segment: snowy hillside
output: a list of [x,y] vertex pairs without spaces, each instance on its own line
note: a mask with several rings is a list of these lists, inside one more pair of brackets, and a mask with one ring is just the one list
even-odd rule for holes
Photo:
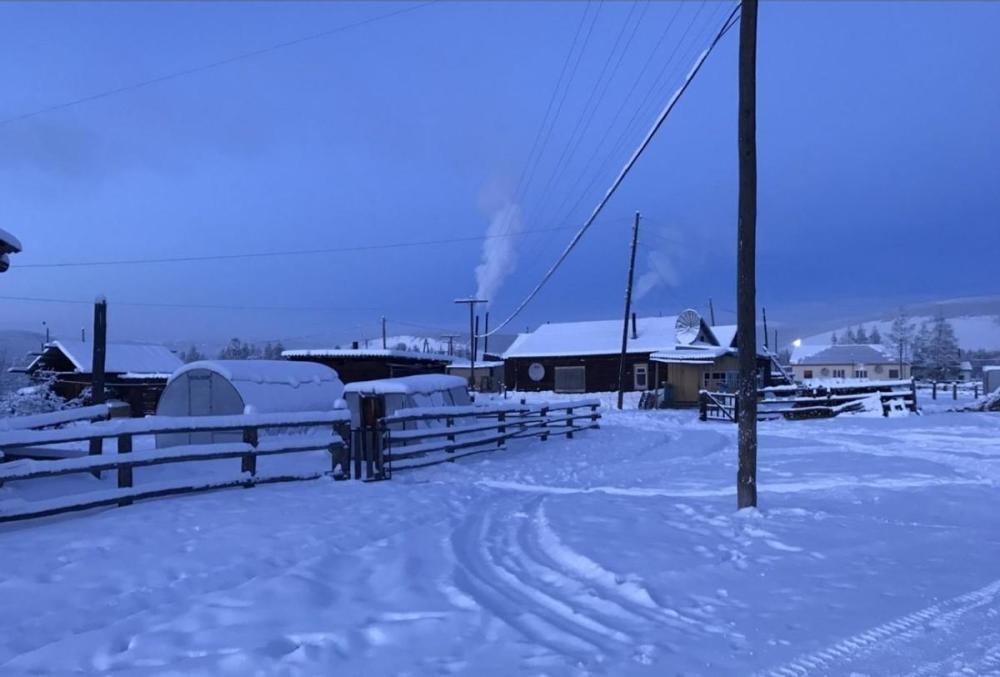
[[[763,423],[760,430],[760,511],[735,512],[736,426],[698,422],[693,412],[606,411],[603,427],[570,440],[519,441],[510,449],[405,473],[381,483],[317,481],[149,501],[132,506],[0,527],[4,613],[0,614],[0,673],[12,676],[35,674],[208,675],[547,675],[552,677],[594,675],[996,675],[1000,669],[1000,512],[1000,415],[946,413],[939,409],[922,416]],[[0,501],[17,500],[22,488],[12,481],[0,488]],[[115,482],[82,477],[95,488]]]
[[[1000,316],[994,315],[953,316],[948,318],[953,326],[961,348],[967,350],[983,349],[990,350],[1000,350]],[[825,332],[806,337],[802,341],[807,344],[829,344],[831,335],[834,331],[840,337],[844,336],[849,327],[845,326]],[[868,333],[876,325],[883,338],[888,335],[892,320],[875,321],[861,323]],[[910,318],[913,323],[919,328],[922,323],[931,321],[933,316],[923,315]],[[859,325],[855,324],[852,328]]]

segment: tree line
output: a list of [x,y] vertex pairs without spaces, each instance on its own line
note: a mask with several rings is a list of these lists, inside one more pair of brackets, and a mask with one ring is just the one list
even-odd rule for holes
[[[238,338],[232,338],[228,344],[219,351],[217,358],[223,360],[249,360],[258,359],[275,360],[282,359],[282,352],[286,349],[280,341],[272,342],[268,341],[261,345],[251,342],[245,342]],[[189,363],[206,359],[206,355],[204,355],[193,344],[188,350],[181,353],[180,357],[185,363]]]

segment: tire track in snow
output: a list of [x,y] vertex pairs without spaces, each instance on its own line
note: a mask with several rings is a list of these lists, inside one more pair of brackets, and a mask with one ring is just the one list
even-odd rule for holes
[[881,624],[858,634],[842,639],[829,647],[804,654],[783,665],[756,673],[761,677],[802,677],[822,671],[829,671],[852,661],[876,648],[883,649],[888,645],[912,640],[926,633],[926,626],[933,623],[937,628],[953,626],[965,613],[994,601],[1000,593],[1000,579],[983,587]]
[[[456,556],[456,582],[486,610],[520,632],[530,641],[560,653],[567,653],[581,660],[599,659],[609,653],[618,653],[635,647],[635,640],[628,632],[645,621],[616,600],[589,595],[582,585],[553,568],[546,567],[526,553],[522,545],[524,525],[531,517],[520,510],[525,505],[508,500],[495,500],[487,509],[469,519],[454,532],[452,541]],[[503,522],[496,518],[501,512],[508,515]]]
[[563,577],[573,581],[582,594],[596,595],[595,586],[606,595],[602,599],[611,600],[632,617],[661,624],[668,624],[680,630],[721,634],[730,634],[726,628],[698,620],[658,603],[638,578],[609,571],[593,560],[566,545],[551,526],[544,508],[544,497],[535,501],[534,518],[531,522],[531,529],[525,529],[524,533],[532,536],[524,551],[536,554],[539,562],[546,562],[560,570]]

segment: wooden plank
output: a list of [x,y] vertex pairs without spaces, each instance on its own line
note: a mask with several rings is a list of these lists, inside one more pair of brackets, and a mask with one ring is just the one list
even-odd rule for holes
[[344,410],[335,410],[328,412],[280,413],[226,416],[160,417],[150,417],[139,419],[120,419],[72,428],[38,431],[30,430],[0,431],[0,449],[27,446],[40,446],[70,442],[86,441],[96,437],[110,438],[123,434],[150,435],[170,433],[219,432],[239,432],[249,425],[262,428],[326,427],[349,419],[350,413]]
[[[184,446],[135,452],[131,453],[126,462],[134,468],[184,462],[238,458],[250,452],[255,456],[268,456],[319,450],[328,450],[331,446],[344,445],[338,436],[315,436],[291,440],[269,441],[261,444],[255,449],[244,443],[228,443]],[[0,481],[19,481],[44,477],[51,477],[95,470],[116,470],[123,461],[114,455],[106,455],[96,458],[87,456],[59,461],[46,461],[13,463],[0,466]]]

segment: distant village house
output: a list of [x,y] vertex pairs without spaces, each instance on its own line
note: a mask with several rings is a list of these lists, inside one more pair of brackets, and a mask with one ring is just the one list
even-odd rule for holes
[[[735,389],[738,370],[735,326],[709,326],[691,310],[676,317],[633,317],[630,324],[623,387],[627,391],[666,390],[666,403],[676,406],[692,406],[698,403],[699,390],[730,391]],[[623,324],[621,319],[584,322],[546,323],[533,332],[521,334],[504,354],[506,386],[513,390],[579,393],[614,391],[618,389],[620,356]],[[770,358],[757,356],[758,370],[763,385],[770,382]]]
[[[141,416],[154,413],[159,398],[171,374],[184,363],[165,346],[153,344],[107,343],[105,361],[105,389],[107,398],[128,402],[132,416]],[[80,397],[92,384],[93,375],[92,370],[93,344],[75,340],[56,340],[45,344],[42,351],[25,367],[11,370],[26,373],[36,384],[52,380],[53,391],[63,399],[70,400]]]
[[360,348],[356,346],[347,349],[333,348],[286,350],[280,355],[287,360],[314,362],[333,368],[344,383],[426,374],[444,374],[451,361],[449,356],[436,354],[393,349],[371,348]]
[[874,344],[845,344],[819,345],[805,344],[794,348],[791,359],[794,379],[798,382],[824,380],[888,380],[909,379],[911,375],[911,366],[908,362],[899,360],[898,355],[892,355],[893,351],[885,346]]

